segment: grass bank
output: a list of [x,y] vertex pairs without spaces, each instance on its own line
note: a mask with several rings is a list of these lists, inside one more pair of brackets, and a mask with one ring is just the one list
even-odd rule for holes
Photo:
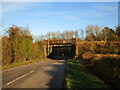
[[82,61],[85,67],[91,72],[95,75],[97,76],[102,80],[108,85],[110,86],[108,87],[115,88],[120,88],[120,55],[114,54],[95,54],[94,56],[90,58],[85,58],[89,56],[84,57]]
[[81,88],[108,88],[106,84],[103,83],[100,79],[93,75],[88,72],[87,69],[81,64],[77,62],[79,61],[71,59],[68,61],[67,73],[66,76],[66,87],[68,88],[72,88],[76,89]]
[[43,61],[52,60],[50,59],[42,59],[38,60],[32,60],[21,62],[14,63],[9,65],[7,65],[0,67],[0,69],[4,70],[5,69],[11,68],[23,65],[33,63]]

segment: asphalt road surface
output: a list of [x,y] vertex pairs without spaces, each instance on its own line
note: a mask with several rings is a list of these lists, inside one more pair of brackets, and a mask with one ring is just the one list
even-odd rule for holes
[[5,70],[3,70],[2,87],[3,88],[63,88],[63,84],[65,76],[65,69],[66,61],[64,60],[52,60],[48,61],[45,61],[33,63],[26,65],[24,65],[20,66]]

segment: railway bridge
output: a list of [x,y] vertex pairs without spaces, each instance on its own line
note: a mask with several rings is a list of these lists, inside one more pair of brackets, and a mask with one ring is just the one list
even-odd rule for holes
[[66,39],[52,40],[45,40],[45,50],[44,48],[45,52],[45,57],[51,57],[49,58],[54,57],[64,57],[62,56],[66,57],[70,57],[71,58],[79,56],[79,54],[81,51],[81,47],[85,46],[89,46],[84,48],[88,48],[88,50],[90,45],[91,49],[91,50],[98,46],[108,46],[108,44],[111,48],[112,50],[112,46],[116,45],[114,44],[119,44],[120,46],[120,42],[116,41],[82,41],[78,38],[74,38],[72,39]]
[[60,56],[65,57],[71,57],[72,58],[76,56],[77,54],[76,42],[81,39],[74,38],[72,39],[68,39],[54,40],[46,40],[45,43],[45,50],[46,52],[45,53],[46,57],[57,57],[55,56],[60,57],[62,57]]

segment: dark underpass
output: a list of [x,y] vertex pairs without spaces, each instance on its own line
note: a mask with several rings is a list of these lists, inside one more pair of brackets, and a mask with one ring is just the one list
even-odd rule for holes
[[75,55],[75,45],[68,46],[64,45],[66,46],[52,46],[52,51],[48,56],[48,58],[55,59],[64,59],[73,58]]

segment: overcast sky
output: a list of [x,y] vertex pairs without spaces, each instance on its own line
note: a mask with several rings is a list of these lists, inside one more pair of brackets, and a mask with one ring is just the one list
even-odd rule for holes
[[96,25],[98,25],[102,27],[107,26],[113,28],[118,25],[118,3],[116,2],[44,2],[46,3],[38,2],[15,2],[7,3],[9,2],[4,2],[3,5],[3,21],[4,29],[7,29],[9,26],[14,25],[18,25],[24,27],[28,26],[33,35],[45,34],[45,33],[53,31],[61,31],[61,32],[65,30],[76,30],[85,29],[87,25],[91,24]]

